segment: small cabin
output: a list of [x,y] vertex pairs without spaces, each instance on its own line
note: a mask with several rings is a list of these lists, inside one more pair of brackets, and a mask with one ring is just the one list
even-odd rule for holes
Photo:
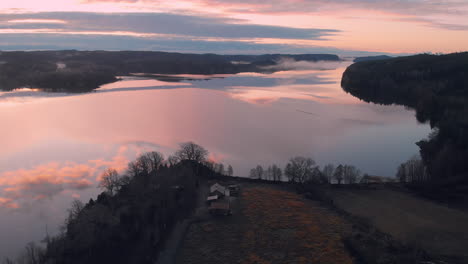
[[220,198],[226,196],[230,196],[230,190],[225,187],[217,183],[214,183],[210,188],[210,196],[212,196],[216,195]]

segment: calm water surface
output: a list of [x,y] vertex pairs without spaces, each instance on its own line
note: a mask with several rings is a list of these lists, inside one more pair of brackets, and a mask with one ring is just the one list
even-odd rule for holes
[[98,193],[96,180],[104,168],[111,167],[121,170],[140,153],[151,150],[157,150],[170,155],[181,142],[191,140],[207,148],[212,159],[232,165],[236,175],[247,176],[248,170],[258,164],[266,166],[274,162],[283,166],[291,156],[300,155],[313,157],[321,166],[327,163],[351,163],[369,174],[393,176],[398,165],[418,152],[415,142],[427,136],[431,129],[426,125],[417,124],[413,112],[399,106],[381,106],[362,102],[344,92],[339,85],[342,73],[349,62],[319,64],[301,63],[296,70],[277,72],[273,74],[244,73],[236,75],[218,75],[207,81],[202,76],[185,76],[192,79],[179,82],[164,82],[150,79],[125,77],[122,81],[104,86],[95,92],[77,95],[45,93],[26,89],[0,93],[0,225],[0,256],[13,255],[29,241],[41,239],[47,232],[55,234],[63,220],[71,200],[77,198],[85,202]]

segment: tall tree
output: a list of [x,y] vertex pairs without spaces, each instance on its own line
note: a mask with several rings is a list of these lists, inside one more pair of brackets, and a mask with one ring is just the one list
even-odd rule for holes
[[322,171],[323,175],[328,178],[328,182],[330,183],[331,182],[333,177],[333,173],[335,169],[335,168],[333,164],[329,164],[325,165]]
[[205,148],[192,142],[186,142],[180,144],[180,148],[174,155],[180,159],[178,160],[189,160],[199,162],[203,162],[206,160],[209,153]]
[[119,176],[116,170],[111,168],[108,168],[102,173],[100,183],[99,181],[98,187],[104,190],[110,194],[111,195],[112,195],[119,189],[120,185],[120,181]]
[[285,169],[285,175],[288,177],[289,181],[296,183],[296,182],[301,183],[303,183],[311,177],[316,164],[314,160],[310,158],[300,157],[302,156],[298,156],[291,159],[290,160]]
[[354,184],[357,182],[358,178],[360,175],[360,171],[355,167],[351,165],[345,165],[343,168],[343,178],[345,183],[350,184]]
[[311,177],[307,180],[310,181],[311,183],[318,184],[323,184],[328,183],[328,179],[323,173],[317,165],[313,170],[311,174]]
[[180,162],[179,156],[178,158],[176,155],[172,155],[170,156],[169,156],[167,161],[168,161],[169,166],[173,166]]
[[229,163],[227,171],[228,176],[233,176],[233,168]]
[[220,174],[224,175],[225,174],[225,170],[224,165],[223,163],[219,163],[218,166],[217,172]]
[[263,177],[267,180],[273,180],[272,166],[268,166],[268,167],[265,172],[265,177]]
[[40,264],[43,262],[44,250],[38,246],[33,242],[31,242],[27,244],[27,245],[24,252],[23,259],[24,263],[31,264]]
[[157,170],[164,162],[164,157],[162,153],[155,151],[151,151],[153,152],[148,152],[143,154],[137,158],[137,160],[136,165],[140,167],[140,171],[148,173],[148,174]]
[[400,166],[397,173],[397,176],[403,183],[404,181],[409,182],[423,182],[429,180],[429,179],[426,167],[423,162],[418,156],[414,156],[409,160],[402,164]]
[[271,167],[272,180],[275,181],[281,181],[282,173],[282,171],[280,167],[279,167],[275,164],[274,163]]
[[263,167],[261,165],[257,165],[255,168],[251,169],[250,174],[250,178],[255,179],[263,179],[265,173]]
[[137,177],[141,172],[142,174],[142,168],[137,160],[136,160],[128,163],[127,170],[127,174],[131,177]]
[[336,180],[338,184],[341,184],[343,180],[344,170],[343,166],[340,164],[341,165],[337,166],[334,172],[333,176],[335,180]]
[[405,166],[404,164],[400,164],[400,166],[398,168],[397,174],[396,176],[398,180],[402,183],[406,183],[407,182],[407,178],[406,173]]

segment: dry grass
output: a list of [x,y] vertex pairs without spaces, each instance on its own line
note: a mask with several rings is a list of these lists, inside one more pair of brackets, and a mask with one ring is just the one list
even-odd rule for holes
[[419,198],[403,192],[388,190],[333,190],[330,194],[338,207],[354,215],[369,219],[372,224],[382,231],[390,234],[397,239],[407,244],[425,249],[429,252],[439,255],[449,255],[460,256],[468,259],[468,213],[460,210],[449,208],[439,204]]
[[235,206],[233,216],[224,218],[216,218],[192,225],[185,240],[176,263],[192,264],[229,263],[254,264],[268,264],[337,263],[344,264],[353,262],[342,241],[342,233],[347,226],[340,217],[327,209],[292,192],[276,189],[270,186],[257,185],[250,187],[244,186],[241,197]]
[[343,221],[337,216],[325,209],[308,201],[304,201],[302,197],[290,192],[263,187],[255,187],[247,190],[244,195],[245,208],[244,212],[249,222],[249,228],[241,244],[248,257],[241,263],[245,264],[266,263],[352,263],[352,259],[346,251],[342,242],[341,236],[344,226]]

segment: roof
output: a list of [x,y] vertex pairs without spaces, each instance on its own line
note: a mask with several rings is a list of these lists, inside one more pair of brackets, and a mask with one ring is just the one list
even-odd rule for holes
[[218,191],[224,194],[226,190],[226,188],[225,187],[217,183],[213,184],[210,188],[210,193],[212,193],[216,191]]

